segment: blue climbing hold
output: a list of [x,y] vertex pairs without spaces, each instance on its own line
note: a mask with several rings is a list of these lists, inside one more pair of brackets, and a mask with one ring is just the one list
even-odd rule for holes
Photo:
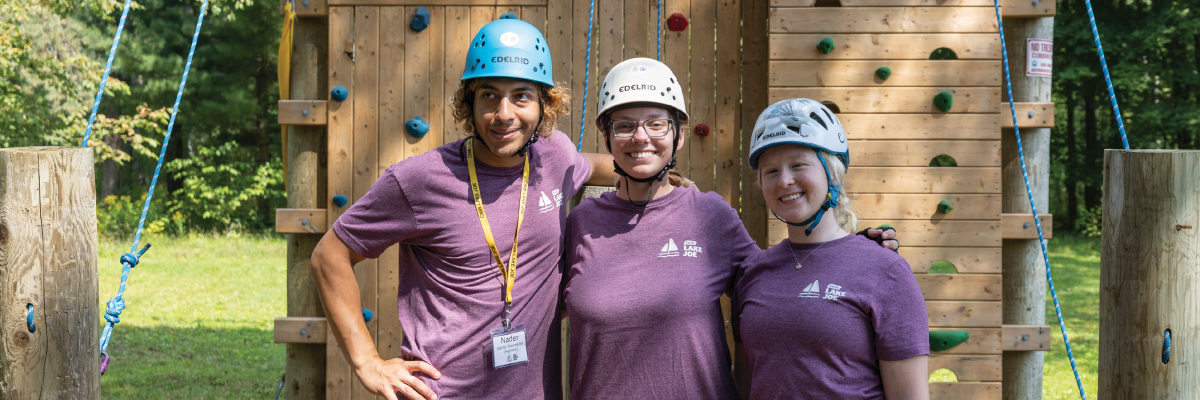
[[343,86],[336,86],[331,92],[331,98],[336,101],[340,102],[346,100],[348,96],[348,90]]
[[1164,332],[1164,339],[1161,360],[1163,364],[1168,364],[1170,357],[1171,335],[1171,330],[1167,328]]
[[418,116],[411,119],[405,123],[405,130],[411,135],[416,138],[421,138],[425,136],[429,129],[429,124],[424,121],[420,116]]
[[338,207],[342,207],[346,205],[348,201],[347,197],[343,195],[334,195],[333,200],[334,204]]
[[27,308],[28,312],[27,317],[27,326],[30,333],[34,333],[36,331],[36,327],[34,321],[34,308],[32,304],[27,304]]
[[501,19],[519,19],[517,15],[513,13],[504,13],[498,18]]
[[418,32],[425,30],[429,25],[431,15],[428,9],[422,6],[417,9],[410,22],[410,27]]
[[373,314],[371,310],[369,309],[363,308],[362,311],[365,322],[370,322],[373,318]]

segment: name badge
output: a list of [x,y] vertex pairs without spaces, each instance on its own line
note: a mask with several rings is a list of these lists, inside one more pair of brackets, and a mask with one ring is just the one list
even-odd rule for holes
[[523,324],[513,324],[508,330],[502,327],[491,331],[491,335],[493,350],[493,363],[495,369],[516,365],[523,364],[528,362],[527,344],[525,328]]

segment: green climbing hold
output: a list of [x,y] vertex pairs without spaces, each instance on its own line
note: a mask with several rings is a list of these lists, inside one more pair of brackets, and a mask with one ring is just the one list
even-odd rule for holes
[[875,72],[876,76],[883,80],[887,80],[890,76],[892,72],[889,67],[883,66],[885,67],[879,67]]
[[948,91],[943,91],[936,95],[933,100],[934,104],[940,111],[945,112],[949,112],[953,105],[953,95]]
[[938,212],[945,214],[954,209],[948,200],[943,200],[938,203],[937,208]]
[[932,351],[943,351],[948,350],[968,340],[970,336],[969,332],[962,330],[929,330],[929,337],[930,347]]
[[941,260],[933,263],[928,271],[929,274],[958,274],[956,267],[951,263],[947,261]]
[[836,47],[834,42],[832,38],[827,37],[818,42],[817,49],[824,54],[829,54]]
[[884,224],[882,225],[875,229],[887,230],[885,229],[895,229],[892,225],[888,224]]

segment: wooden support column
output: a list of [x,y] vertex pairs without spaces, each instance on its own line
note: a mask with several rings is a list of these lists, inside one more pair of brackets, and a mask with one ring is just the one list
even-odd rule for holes
[[[0,342],[0,399],[70,398],[75,399],[100,399],[99,345],[98,341],[101,325],[98,291],[96,199],[93,154],[90,148],[29,147],[0,149],[0,321],[3,338]],[[30,305],[34,311],[33,330],[26,324]]]
[[[287,203],[290,209],[318,209],[326,207],[324,185],[326,173],[321,164],[326,143],[325,126],[294,126],[288,126],[288,159],[290,163],[288,174]],[[291,66],[290,93],[294,100],[325,100],[327,96],[328,23],[326,17],[314,18],[297,18],[295,22]],[[325,317],[324,313],[311,271],[311,255],[322,234],[287,234],[287,317]],[[326,397],[325,384],[326,345],[322,343],[287,343],[285,398],[295,400],[305,399],[322,400]]]
[[[1200,326],[1197,322],[1200,299],[1196,286],[1200,283],[1200,166],[1200,151],[1126,150],[1105,150],[1105,158],[1100,290],[1100,328],[1098,394],[1100,399],[1200,399]],[[1169,349],[1163,345],[1168,328],[1171,332]]]
[[740,114],[741,126],[740,138],[743,151],[739,154],[743,161],[740,169],[743,188],[740,206],[740,216],[749,234],[761,248],[769,247],[767,219],[763,217],[768,211],[757,183],[758,179],[756,171],[752,170],[746,160],[751,141],[751,133],[758,116],[768,105],[769,54],[768,31],[768,3],[761,1],[743,1],[741,32],[742,41],[741,72],[742,98]]
[[[1009,325],[1045,325],[1045,295],[1046,291],[1045,266],[1038,239],[1005,239],[1002,246],[1003,298],[1003,323]],[[1053,18],[1005,18],[1003,22],[1012,83],[1013,102],[1051,102],[1051,78],[1025,76],[1026,38],[1053,38]],[[1044,351],[1006,351],[1003,356],[1003,375],[1002,398],[1006,400],[1027,399],[1041,399],[1042,391]],[[1020,128],[1030,188],[1039,213],[1049,213],[1049,164],[1050,128]],[[1030,214],[1032,210],[1023,177],[1013,129],[1004,127],[1001,142],[1002,164],[1002,212]]]

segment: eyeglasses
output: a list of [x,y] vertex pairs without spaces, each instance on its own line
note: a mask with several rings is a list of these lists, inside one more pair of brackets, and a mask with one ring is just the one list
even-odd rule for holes
[[632,138],[639,126],[644,127],[647,136],[657,138],[666,136],[670,131],[672,124],[672,120],[668,119],[654,119],[643,121],[615,120],[610,122],[610,131],[618,138]]

